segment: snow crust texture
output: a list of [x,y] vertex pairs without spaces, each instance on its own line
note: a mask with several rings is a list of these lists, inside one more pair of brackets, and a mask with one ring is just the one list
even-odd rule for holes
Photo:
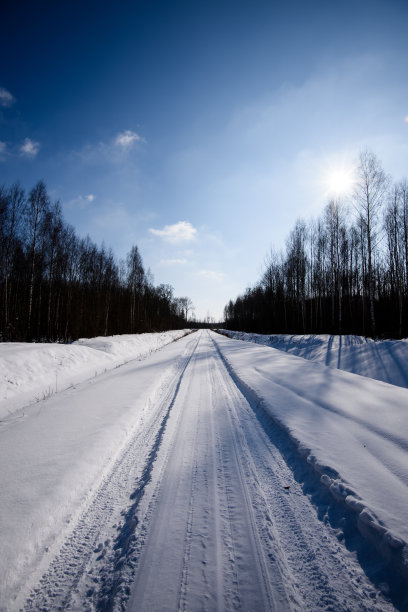
[[[9,415],[0,421],[1,503],[0,610],[113,610],[144,611],[179,610],[287,610],[386,611],[407,609],[406,551],[407,463],[407,390],[330,368],[279,351],[202,330],[165,345],[161,349],[61,391]],[[101,348],[106,353],[106,339],[94,339]]]

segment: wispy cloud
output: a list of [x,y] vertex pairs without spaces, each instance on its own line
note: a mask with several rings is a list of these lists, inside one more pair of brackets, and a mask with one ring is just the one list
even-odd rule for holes
[[167,225],[162,229],[158,229],[150,228],[149,230],[152,234],[157,236],[170,243],[178,243],[191,241],[195,239],[197,234],[197,229],[189,222],[183,221],[179,221],[178,223],[171,225]]
[[198,274],[206,279],[214,281],[219,282],[223,281],[225,277],[224,273],[215,271],[213,270],[201,269]]
[[160,260],[160,265],[166,266],[185,265],[188,263],[188,260],[184,258],[180,258],[180,259],[175,258],[173,259],[164,259]]
[[5,142],[0,141],[0,161],[4,160],[6,155],[7,150],[7,146]]
[[80,150],[71,152],[75,157],[80,158],[82,162],[89,164],[113,163],[118,164],[122,164],[132,151],[136,149],[135,144],[147,142],[144,138],[135,132],[130,130],[126,130],[123,132],[119,133],[108,141],[101,141],[94,143],[89,143],[83,146]]
[[25,138],[24,142],[23,143],[20,147],[20,151],[21,155],[32,158],[36,156],[38,154],[40,146],[38,142],[34,141],[29,138]]
[[128,149],[132,147],[136,142],[145,142],[141,136],[135,132],[130,130],[126,130],[118,134],[115,139],[115,145],[120,147],[124,149]]
[[15,101],[14,97],[9,91],[4,88],[0,88],[0,105],[4,107],[9,107],[13,105]]
[[96,196],[93,194],[89,194],[87,195],[79,195],[73,199],[66,201],[65,205],[73,209],[84,210],[91,210],[90,204],[95,200]]

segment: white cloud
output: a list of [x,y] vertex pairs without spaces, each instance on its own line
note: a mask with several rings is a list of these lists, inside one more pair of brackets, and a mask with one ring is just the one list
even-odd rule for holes
[[21,154],[28,157],[34,157],[38,154],[40,146],[38,142],[34,141],[29,138],[25,138],[24,143],[21,145],[20,150]]
[[198,274],[206,279],[218,282],[221,282],[225,277],[224,273],[218,272],[213,270],[201,269]]
[[173,259],[164,259],[160,260],[160,265],[168,266],[177,265],[184,265],[188,263],[188,260],[184,258],[179,259],[175,258]]
[[86,194],[85,199],[89,202],[93,202],[95,199],[95,195],[91,194],[87,195]]
[[0,141],[0,160],[4,159],[3,155],[6,154],[7,148],[7,146],[5,142]]
[[174,243],[178,243],[187,241],[191,241],[195,239],[197,231],[190,222],[183,221],[179,221],[178,223],[171,225],[167,225],[162,229],[158,229],[150,228],[149,231],[153,234],[160,237],[167,242]]
[[0,88],[0,105],[4,107],[10,107],[15,101],[15,99],[13,95],[7,90],[3,88]]
[[127,130],[118,134],[115,139],[115,145],[123,148],[127,149],[133,146],[137,142],[144,142],[143,138],[137,133],[130,130]]

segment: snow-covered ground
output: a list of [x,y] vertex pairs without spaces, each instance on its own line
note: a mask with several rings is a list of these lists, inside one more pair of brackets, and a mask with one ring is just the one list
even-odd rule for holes
[[[141,610],[367,610],[406,610],[408,605],[407,539],[408,475],[408,390],[313,362],[276,350],[202,330],[111,370],[76,384],[5,416],[0,422],[0,543],[0,609]],[[42,375],[42,383],[51,385],[56,372],[51,368]]]
[[358,514],[360,528],[380,546],[398,550],[408,544],[408,525],[404,518],[408,505],[408,393],[406,389],[334,369],[279,351],[241,341],[231,341],[222,338],[217,341],[225,361],[239,384],[289,433],[300,454],[319,475],[321,483],[337,498]]
[[[147,424],[156,414],[149,403],[164,383],[173,363],[179,356],[180,348],[173,340],[185,334],[186,330],[155,334],[82,340],[74,347],[61,345],[26,345],[26,353],[22,344],[3,346],[9,358],[3,358],[4,378],[0,379],[7,389],[11,380],[19,379],[22,398],[31,398],[33,393],[53,385],[56,367],[72,364],[67,373],[59,371],[67,383],[73,374],[84,381],[22,407],[17,393],[12,398],[14,411],[0,420],[0,492],[1,500],[0,523],[0,610],[20,609],[24,602],[23,594],[38,579],[91,502],[96,491],[106,479],[135,429],[143,436],[139,444],[143,446]],[[158,349],[164,346],[168,349],[164,356]],[[102,369],[102,374],[94,377],[98,367]],[[31,373],[35,368],[38,382]],[[114,367],[125,361],[129,362],[119,367]]]
[[335,368],[408,388],[408,340],[377,340],[355,335],[330,335],[326,334],[316,335],[302,335],[278,334],[266,335],[226,330],[218,330],[232,338],[267,346]]
[[134,359],[141,359],[170,342],[174,341],[186,334],[188,330],[176,330],[160,333],[151,333],[90,338],[81,339],[69,345],[53,343],[0,343],[0,419],[20,408],[48,397],[53,394]]

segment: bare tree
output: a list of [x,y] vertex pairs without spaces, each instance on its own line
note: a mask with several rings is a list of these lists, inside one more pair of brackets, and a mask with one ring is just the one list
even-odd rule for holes
[[405,294],[408,298],[408,181],[404,180],[399,183],[398,188],[399,203],[401,224],[402,226],[401,228],[403,244],[403,248],[405,267]]
[[345,232],[344,217],[342,206],[339,200],[331,200],[325,210],[325,216],[328,239],[327,243],[329,250],[330,274],[330,288],[332,304],[331,308],[332,326],[333,332],[335,328],[336,311],[337,309],[337,325],[338,333],[341,333],[342,327],[342,295],[343,291],[342,276],[342,243]]
[[353,197],[354,205],[357,213],[365,248],[365,252],[370,318],[372,335],[376,335],[376,324],[374,304],[375,292],[375,275],[373,267],[375,251],[379,240],[379,216],[385,200],[389,183],[389,179],[382,168],[381,164],[374,153],[366,150],[360,153],[356,184]]
[[33,297],[35,273],[36,269],[37,253],[41,225],[48,210],[49,206],[49,201],[44,181],[39,181],[29,194],[27,213],[27,220],[29,235],[30,267],[29,289],[28,302],[27,325],[27,339],[31,339],[31,327],[33,303]]
[[20,184],[16,183],[8,190],[3,190],[3,200],[5,204],[4,218],[2,220],[2,227],[4,238],[4,311],[3,329],[6,334],[9,326],[9,307],[10,285],[10,274],[13,252],[18,231],[21,224],[24,209],[26,202],[25,197],[25,193]]
[[187,324],[189,312],[191,312],[195,310],[195,308],[192,301],[189,297],[183,297],[179,298],[179,303],[182,310],[183,316]]
[[[289,295],[294,303],[300,305],[300,309],[301,319],[300,323],[303,333],[305,333],[306,323],[306,313],[305,309],[306,303],[306,286],[308,263],[306,252],[307,229],[304,220],[298,220],[290,234],[287,243],[286,275]],[[295,326],[299,325],[299,321],[295,321]]]
[[133,246],[127,257],[128,279],[128,286],[131,292],[130,324],[131,333],[135,333],[135,331],[140,330],[140,310],[141,296],[144,284],[145,276],[142,259],[137,246]]

